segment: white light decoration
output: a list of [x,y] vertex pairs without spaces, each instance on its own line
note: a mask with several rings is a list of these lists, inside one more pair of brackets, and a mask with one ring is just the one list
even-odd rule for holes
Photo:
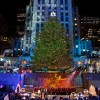
[[77,26],[76,22],[75,25],[76,26]]
[[84,48],[83,51],[86,51]]
[[76,18],[73,20],[78,20]]
[[0,61],[3,61],[5,59],[1,58],[0,57]]
[[51,12],[50,16],[53,17],[57,16],[56,15],[56,13],[55,12]]
[[78,45],[76,45],[76,48],[78,48]]

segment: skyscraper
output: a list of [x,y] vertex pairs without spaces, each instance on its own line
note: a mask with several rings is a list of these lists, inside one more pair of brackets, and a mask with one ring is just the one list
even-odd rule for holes
[[25,9],[24,8],[20,8],[18,9],[17,10],[17,16],[16,29],[17,34],[22,35],[24,34],[24,30],[25,22]]
[[81,20],[81,31],[82,35],[81,33],[81,38],[88,39],[92,41],[92,45],[94,48],[99,47],[100,49],[100,26],[99,28],[100,24],[100,17],[82,17]]
[[6,21],[0,13],[0,47],[1,47],[0,51],[0,55],[3,54],[5,50],[10,48],[13,40],[11,36],[9,36],[10,30],[11,29],[7,27],[8,25]]
[[[50,16],[51,18],[52,14],[53,16],[57,17],[57,18],[64,27],[67,30],[66,35],[69,36],[72,43],[72,49],[71,53],[75,54],[74,53],[73,50],[75,46],[74,45],[74,41],[75,43],[75,45],[80,45],[79,41],[80,41],[79,35],[80,35],[79,29],[78,16],[78,12],[77,12],[78,10],[76,6],[75,8],[74,2],[71,0],[31,0],[29,5],[26,8],[26,12],[25,29],[25,34],[23,39],[22,40],[21,48],[23,49],[23,53],[26,54],[26,53],[31,54],[32,50],[33,48],[34,50],[35,44],[35,37],[37,32],[41,31],[42,27],[43,29],[44,22],[46,22]],[[80,55],[79,49],[77,49],[77,54]],[[80,48],[80,46],[77,47]],[[77,42],[75,42],[76,40]]]
[[[13,50],[14,56],[20,56],[22,51],[20,48],[21,44],[21,40],[20,42],[21,39],[24,35],[25,30],[24,32],[25,26],[25,19],[26,9],[26,5],[28,1],[28,0],[27,1],[23,0],[17,0],[16,3],[17,8],[16,11],[16,32],[15,30],[16,34],[14,36],[13,44],[13,48],[12,46]],[[23,2],[23,6],[22,4]]]
[[93,51],[98,52],[94,54],[96,55],[94,56],[100,56],[100,17],[94,17],[90,16],[92,17],[88,16],[84,16],[86,17],[81,17],[81,38],[85,40],[91,40],[93,49]]

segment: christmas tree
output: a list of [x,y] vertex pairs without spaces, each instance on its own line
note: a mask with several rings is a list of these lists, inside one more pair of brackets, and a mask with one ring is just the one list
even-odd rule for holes
[[68,68],[71,62],[70,47],[71,49],[71,42],[67,36],[66,35],[66,31],[56,18],[52,17],[54,18],[50,18],[45,24],[44,22],[44,26],[42,30],[40,31],[42,32],[37,33],[36,38],[36,46],[34,50],[33,49],[34,56],[32,57],[34,69],[41,69],[45,67],[47,67],[49,69],[53,69],[57,70],[56,69],[64,67],[64,68]]

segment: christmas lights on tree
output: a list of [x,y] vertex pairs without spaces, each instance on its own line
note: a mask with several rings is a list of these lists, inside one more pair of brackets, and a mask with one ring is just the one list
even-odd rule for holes
[[66,35],[66,31],[63,27],[55,17],[53,17],[49,19],[44,25],[43,30],[42,28],[41,32],[37,33],[36,38],[36,46],[33,52],[34,52],[34,56],[32,57],[33,61],[33,66],[35,66],[34,68],[38,69],[42,69],[43,67],[47,67],[49,69],[57,69],[63,67],[67,68],[69,67],[70,59],[71,59],[70,52],[71,43],[69,39]]

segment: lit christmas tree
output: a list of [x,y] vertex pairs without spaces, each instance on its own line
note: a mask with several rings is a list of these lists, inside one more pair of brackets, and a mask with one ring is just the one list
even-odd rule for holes
[[49,69],[53,69],[57,70],[56,69],[64,67],[64,68],[68,68],[70,64],[71,60],[70,51],[71,43],[69,39],[66,35],[66,31],[65,30],[62,26],[58,21],[57,19],[53,17],[54,18],[50,18],[44,25],[44,27],[41,32],[37,33],[36,38],[36,46],[33,52],[34,52],[34,56],[32,57],[33,61],[34,70],[35,69],[42,69],[43,67],[47,67]]

